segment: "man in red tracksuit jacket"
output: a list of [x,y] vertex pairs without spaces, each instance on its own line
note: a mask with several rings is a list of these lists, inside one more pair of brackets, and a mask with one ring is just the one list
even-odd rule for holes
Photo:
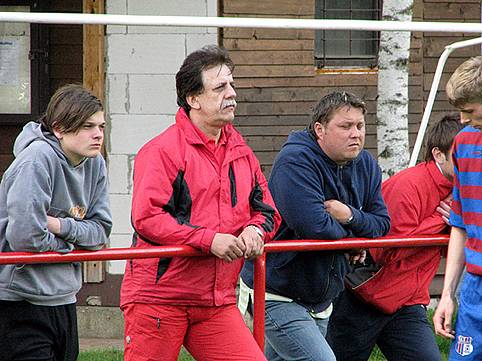
[[132,211],[132,222],[134,229],[133,247],[146,249],[159,245],[189,245],[209,255],[205,257],[176,257],[132,260],[127,263],[121,291],[121,305],[125,320],[125,361],[176,361],[182,344],[198,360],[266,360],[246,326],[236,306],[235,290],[244,259],[250,259],[262,254],[264,241],[269,240],[277,230],[280,220],[259,164],[252,151],[232,125],[236,103],[232,71],[234,66],[226,51],[216,46],[208,46],[189,54],[175,77],[179,109],[176,116],[176,123],[142,147],[135,160]]
[[[433,332],[427,320],[426,307],[430,301],[429,286],[439,266],[444,247],[427,247],[371,249],[370,254],[375,262],[382,266],[381,270],[357,291],[345,290],[337,303],[329,325],[328,338],[338,361],[367,361],[376,343],[389,361],[413,360],[422,361],[441,361],[440,355]],[[463,128],[458,115],[450,115],[443,118],[430,129],[427,136],[425,162],[400,172],[384,182],[382,186],[382,192],[391,220],[391,227],[389,235],[402,237],[437,234],[448,231],[448,219],[450,211],[453,171],[451,149],[454,137]]]

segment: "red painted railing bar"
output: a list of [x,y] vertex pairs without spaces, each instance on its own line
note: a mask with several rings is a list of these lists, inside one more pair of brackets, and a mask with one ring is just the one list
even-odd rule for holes
[[[0,264],[13,264],[20,263],[24,264],[41,263],[59,263],[85,261],[112,260],[119,260],[145,258],[199,256],[207,256],[207,254],[203,253],[188,246],[157,246],[159,247],[141,248],[112,248],[95,251],[75,251],[65,254],[54,252],[33,253],[27,252],[10,252],[0,253]],[[426,246],[447,245],[449,236],[439,235],[441,236],[424,236],[404,238],[394,238],[386,237],[375,239],[354,238],[338,240],[313,240],[279,241],[265,244],[265,253],[289,251],[313,251],[361,248]]]
[[449,235],[440,235],[436,236],[425,236],[405,238],[385,237],[378,239],[358,239],[354,238],[328,241],[311,240],[279,241],[266,244],[264,249],[265,253],[254,262],[254,283],[253,328],[253,335],[261,350],[264,350],[265,297],[264,297],[266,285],[266,253],[270,253],[288,251],[311,251],[332,250],[387,247],[398,247],[429,246],[448,245]]
[[262,351],[264,348],[264,331],[265,309],[265,299],[266,277],[266,253],[263,253],[263,255],[254,260],[254,291],[253,314],[253,334],[254,338]]
[[64,254],[53,252],[36,253],[24,252],[10,252],[0,253],[0,264],[21,264],[44,263],[60,263],[86,261],[113,260],[120,260],[146,258],[171,257],[200,256],[208,255],[188,246],[161,246],[142,249],[136,248],[111,248],[94,251],[79,251],[79,250]]
[[266,253],[290,251],[319,251],[326,250],[361,249],[387,247],[408,247],[448,245],[449,235],[438,235],[436,236],[422,236],[405,238],[385,237],[377,239],[358,238],[354,238],[335,240],[308,240],[278,241],[266,244],[264,249]]
[[[312,251],[358,249],[386,247],[412,247],[448,245],[449,236],[443,235],[423,236],[402,238],[386,237],[375,239],[355,238],[336,240],[307,240],[279,241],[266,244],[264,249],[265,253],[254,262],[254,301],[253,329],[254,337],[262,350],[264,346],[265,289],[266,273],[266,253],[290,251]],[[189,246],[160,246],[143,249],[135,248],[113,248],[96,251],[75,251],[65,254],[53,252],[36,253],[22,252],[10,252],[0,253],[0,264],[62,263],[85,261],[114,260],[120,260],[146,258],[207,256],[208,254],[199,251]]]

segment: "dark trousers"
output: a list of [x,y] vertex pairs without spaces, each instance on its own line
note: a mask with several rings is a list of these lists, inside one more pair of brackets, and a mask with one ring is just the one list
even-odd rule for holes
[[441,361],[440,352],[436,343],[434,334],[430,325],[427,320],[426,307],[419,305],[405,306],[395,313],[390,315],[385,314],[364,303],[349,292],[345,290],[336,301],[334,311],[330,318],[328,329],[327,339],[338,361],[367,361],[376,343],[385,356],[390,361]]
[[78,341],[76,308],[75,304],[56,306],[44,306],[34,305],[24,301],[0,301],[0,361],[76,361],[78,356]]

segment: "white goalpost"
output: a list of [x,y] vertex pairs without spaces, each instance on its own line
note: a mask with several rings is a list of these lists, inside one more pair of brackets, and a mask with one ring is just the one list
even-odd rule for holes
[[408,22],[365,20],[339,20],[317,19],[284,19],[262,18],[222,17],[165,16],[126,15],[104,14],[56,13],[8,12],[0,12],[0,22],[54,23],[59,24],[86,24],[109,25],[134,25],[141,26],[214,27],[268,28],[291,29],[307,29],[379,31],[399,31],[440,32],[453,33],[457,32],[472,33],[482,33],[482,24],[472,23],[442,22]]

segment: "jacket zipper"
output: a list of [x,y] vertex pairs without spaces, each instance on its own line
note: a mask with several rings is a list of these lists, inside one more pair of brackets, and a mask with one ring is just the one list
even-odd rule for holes
[[328,271],[328,275],[326,285],[322,295],[323,299],[324,298],[329,288],[330,284],[331,271],[332,271],[335,260],[335,256],[337,255],[332,255],[332,259],[330,265],[330,267]]

